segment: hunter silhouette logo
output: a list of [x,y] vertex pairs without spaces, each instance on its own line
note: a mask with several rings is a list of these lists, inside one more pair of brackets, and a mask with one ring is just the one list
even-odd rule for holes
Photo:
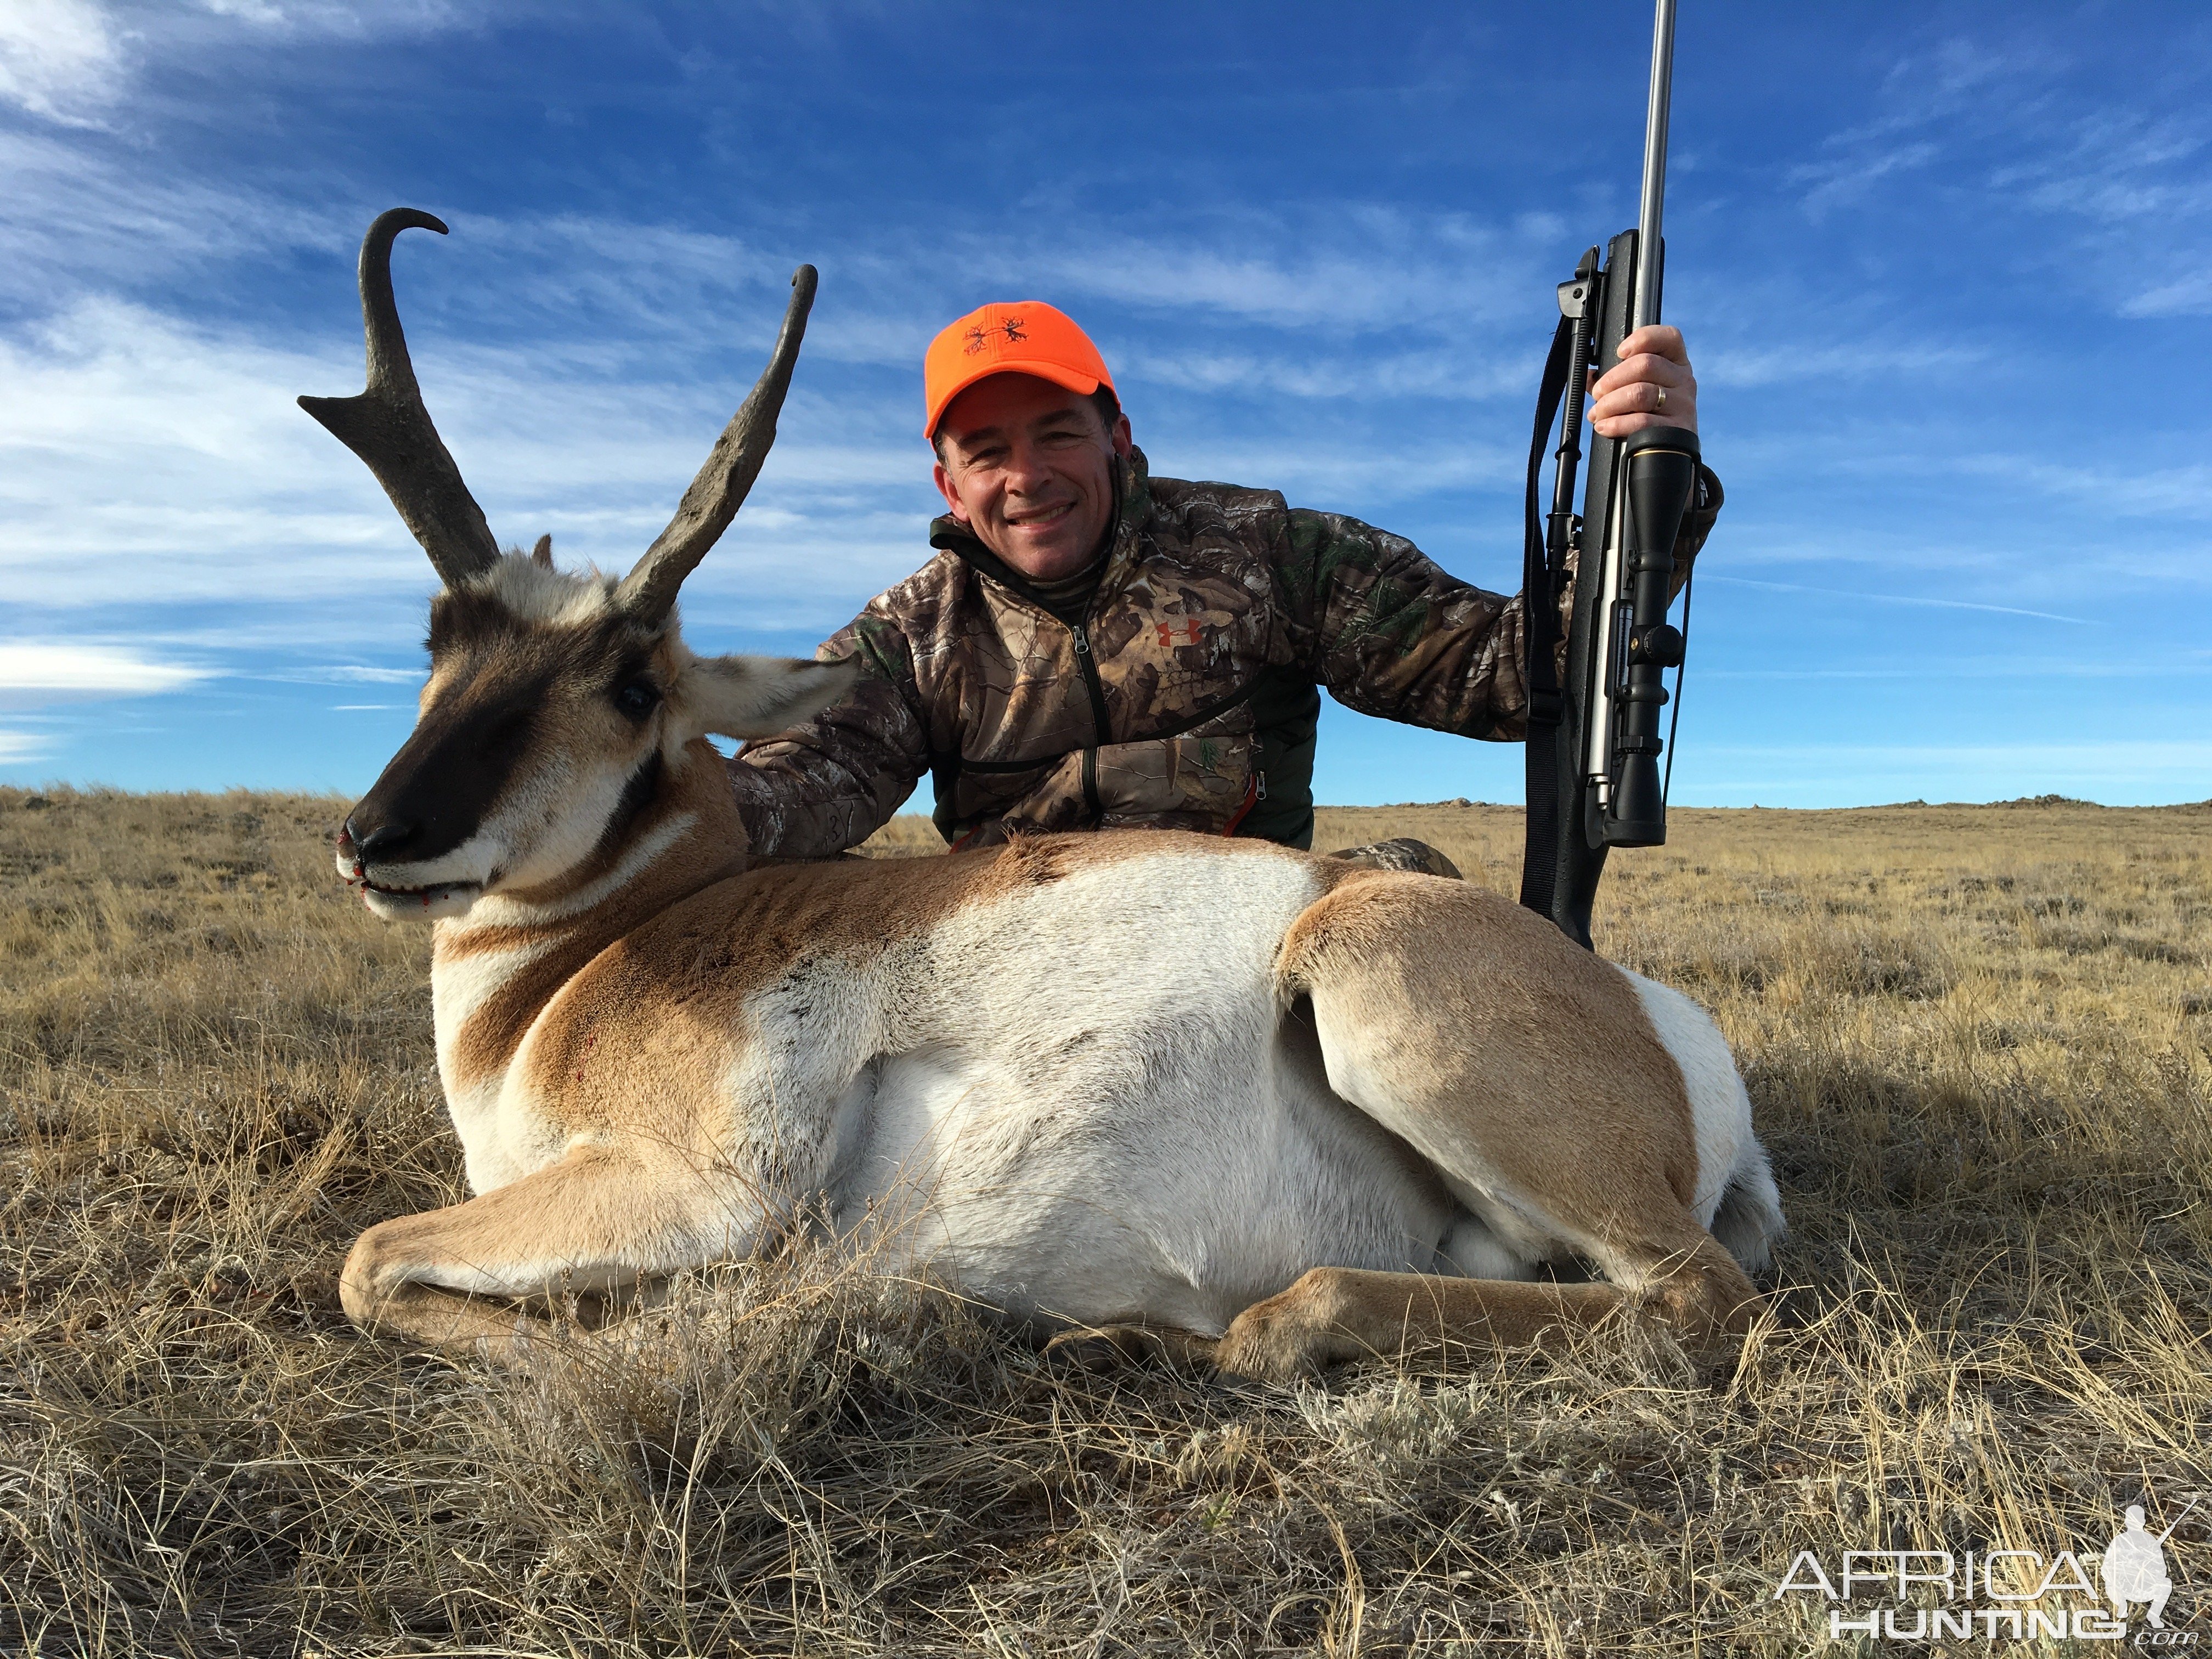
[[[2106,1595],[2121,1620],[2126,1621],[2131,1604],[2145,1605],[2150,1627],[2164,1629],[2163,1613],[2173,1587],[2162,1547],[2183,1517],[2179,1516],[2162,1532],[2154,1535],[2147,1531],[2145,1512],[2142,1505],[2129,1505],[2124,1514],[2124,1526],[2106,1547],[2100,1567]],[[2193,1497],[2182,1513],[2196,1507]]]
[[[2122,1641],[2148,1650],[2195,1650],[2198,1632],[2167,1629],[2164,1617],[2175,1585],[2163,1547],[2199,1498],[2195,1495],[2162,1532],[2148,1531],[2143,1505],[2130,1505],[2101,1556],[2067,1550],[2051,1559],[2028,1549],[1999,1548],[1957,1553],[1942,1550],[1846,1550],[1832,1571],[1814,1550],[1800,1551],[1771,1595],[1778,1601],[1795,1595],[1813,1595],[1826,1602],[1830,1639],[1855,1636],[1911,1643],[1940,1639]],[[2130,1637],[2130,1614],[2141,1608],[2146,1623]],[[1871,1609],[1850,1605],[1870,1590],[1876,1603]],[[2094,1581],[2086,1563],[2098,1564]]]
[[996,324],[974,325],[966,331],[966,355],[973,356],[981,352],[998,337],[1003,335],[1005,342],[1009,344],[1024,342],[1028,337],[1024,331],[1025,318],[1012,317]]

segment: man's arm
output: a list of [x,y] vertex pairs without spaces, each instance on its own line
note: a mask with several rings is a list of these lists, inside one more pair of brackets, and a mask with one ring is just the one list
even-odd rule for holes
[[[1365,714],[1473,737],[1518,741],[1526,735],[1524,598],[1506,598],[1452,578],[1406,539],[1342,515],[1294,508],[1288,515],[1287,546],[1279,565],[1288,597],[1294,647],[1305,667],[1341,702]],[[1718,512],[1723,500],[1718,479],[1701,466],[1697,495],[1685,517],[1675,550],[1677,592]],[[1572,614],[1572,581],[1561,604],[1561,651]]]
[[903,633],[871,608],[821,647],[820,656],[856,654],[862,675],[848,697],[798,727],[747,744],[727,765],[732,789],[755,854],[786,858],[828,857],[859,843],[889,820],[911,793],[927,765],[927,732],[914,702],[912,671]]

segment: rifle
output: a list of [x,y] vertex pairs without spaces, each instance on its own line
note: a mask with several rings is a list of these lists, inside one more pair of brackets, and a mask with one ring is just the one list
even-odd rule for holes
[[[1659,322],[1664,251],[1662,228],[1674,18],[1674,0],[1657,0],[1638,225],[1612,238],[1601,267],[1593,246],[1557,292],[1561,313],[1540,392],[1528,471],[1523,586],[1528,655],[1527,833],[1521,899],[1588,949],[1592,900],[1609,848],[1663,845],[1673,732],[1659,738],[1666,667],[1677,668],[1676,714],[1686,636],[1668,622],[1675,538],[1698,480],[1698,434],[1685,428],[1650,425],[1620,441],[1593,434],[1583,514],[1573,513],[1588,369],[1617,364],[1620,342],[1637,328]],[[1543,450],[1565,392],[1551,508],[1540,520],[1537,498]],[[1564,687],[1556,669],[1559,599],[1572,562],[1577,575]]]

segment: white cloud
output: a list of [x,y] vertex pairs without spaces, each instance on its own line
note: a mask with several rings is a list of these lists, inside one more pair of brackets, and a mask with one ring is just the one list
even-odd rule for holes
[[1824,388],[1832,384],[1868,380],[1893,381],[1899,375],[1956,372],[1985,361],[1991,353],[1982,345],[1954,340],[1919,341],[1871,338],[1862,336],[1842,346],[1807,346],[1794,342],[1749,346],[1725,346],[1696,350],[1695,367],[1700,389],[1762,387],[1787,382]]
[[422,671],[413,669],[396,669],[350,665],[339,665],[332,666],[311,678],[340,683],[410,684],[423,678]]
[[2119,314],[2131,318],[2148,318],[2212,313],[2212,273],[2194,271],[2176,279],[2143,290],[2120,302]]
[[1998,604],[1920,595],[1892,594],[1853,588],[1826,587],[1731,576],[1715,573],[1708,576],[1711,581],[1769,591],[1794,592],[1875,603],[1953,609],[2012,616],[2078,625],[2091,625],[2089,619]]
[[[1149,453],[1156,470],[1169,476],[1245,481],[1281,489],[1294,505],[1331,510],[1358,511],[1353,504],[1401,504],[1440,490],[1499,489],[1518,487],[1526,458],[1499,446],[1473,442],[1444,446],[1425,442],[1417,447],[1391,444],[1387,432],[1352,441],[1321,437],[1307,442],[1253,442],[1192,430],[1170,447]],[[1510,532],[1518,548],[1518,514],[1497,526]]]
[[96,114],[119,95],[126,69],[109,16],[92,0],[9,0],[0,9],[0,98],[43,118],[69,125],[94,125]]
[[2142,468],[2056,464],[2046,455],[2002,453],[1947,457],[1948,466],[2054,496],[2075,498],[2118,515],[2200,520],[2212,518],[2212,465],[2198,463],[2174,466]]
[[1146,383],[1180,391],[1278,396],[1299,399],[1373,399],[1412,397],[1476,399],[1498,396],[1532,400],[1542,364],[1541,350],[1525,343],[1520,349],[1482,349],[1465,341],[1425,349],[1354,353],[1317,343],[1310,350],[1201,349],[1178,352],[1153,342],[1139,344],[1108,341],[1117,384]]
[[163,693],[209,676],[205,668],[153,659],[130,647],[69,641],[0,641],[0,702],[15,707],[41,706],[61,701],[113,699]]
[[0,765],[33,759],[52,751],[55,745],[52,739],[43,735],[0,728]]
[[452,0],[198,0],[204,12],[273,33],[305,37],[364,38],[377,34],[412,34],[465,25],[483,6],[456,3]]
[[1210,312],[1278,326],[1326,325],[1335,330],[1437,331],[1438,319],[1486,319],[1526,314],[1536,284],[1537,258],[1550,240],[1502,234],[1458,217],[1413,219],[1397,213],[1366,209],[1330,214],[1326,229],[1317,234],[1282,222],[1229,226],[1217,239],[1085,238],[1073,247],[1021,263],[1061,288],[1127,304],[1170,310],[1200,345],[1209,331],[1204,314]]
[[39,315],[92,294],[203,277],[221,261],[266,259],[280,250],[309,249],[339,257],[356,244],[368,216],[343,201],[306,206],[195,176],[178,177],[148,164],[146,157],[79,136],[0,131],[0,173],[9,182],[0,198],[0,296],[25,313]]
[[1793,173],[1791,180],[1808,185],[1802,203],[1808,214],[1817,219],[1832,206],[1856,203],[1863,198],[1878,181],[1890,175],[1923,168],[1940,155],[1936,144],[1924,141],[1911,141],[1875,148],[1856,144],[1847,155],[1800,167]]
[[5,0],[0,6],[0,100],[52,123],[73,127],[105,127],[125,106],[146,64],[204,64],[237,46],[242,34],[283,40],[356,40],[433,33],[467,26],[489,6],[452,0]]
[[[15,342],[0,340],[0,376],[12,389],[0,412],[0,508],[9,526],[0,560],[18,603],[57,605],[188,599],[299,602],[353,588],[397,592],[421,586],[428,569],[365,468],[294,405],[298,392],[345,393],[361,384],[360,349],[349,339],[315,354],[267,343],[237,331],[195,329],[140,306],[90,298]],[[625,568],[659,529],[743,390],[742,386],[575,380],[536,350],[458,346],[419,330],[414,351],[434,412],[498,533],[517,542],[550,528],[559,557]],[[925,477],[921,448],[849,441],[852,421],[820,399],[794,396],[769,470],[716,563],[777,589],[820,592],[825,564],[879,574],[881,544],[895,529],[917,548]],[[795,545],[810,552],[805,569],[775,555]]]

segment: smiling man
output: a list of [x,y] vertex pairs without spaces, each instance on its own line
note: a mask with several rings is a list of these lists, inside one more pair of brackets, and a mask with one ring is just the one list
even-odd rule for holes
[[[988,304],[941,331],[925,357],[926,425],[947,512],[932,526],[935,559],[871,604],[822,653],[859,655],[865,672],[852,696],[803,726],[747,747],[731,763],[732,781],[757,853],[821,857],[860,842],[902,805],[925,771],[934,775],[938,829],[953,846],[984,845],[1018,832],[1140,826],[1261,837],[1306,848],[1313,836],[1311,779],[1322,687],[1360,712],[1474,738],[1518,740],[1524,733],[1522,604],[1450,577],[1407,540],[1340,514],[1289,507],[1278,492],[1152,477],[1099,352],[1073,321],[1047,304]],[[1630,336],[1618,366],[1595,384],[1589,424],[1612,438],[1656,422],[1696,428],[1696,386],[1679,332],[1658,326]],[[1718,481],[1705,470],[1676,549],[1685,574],[1722,502]]]

